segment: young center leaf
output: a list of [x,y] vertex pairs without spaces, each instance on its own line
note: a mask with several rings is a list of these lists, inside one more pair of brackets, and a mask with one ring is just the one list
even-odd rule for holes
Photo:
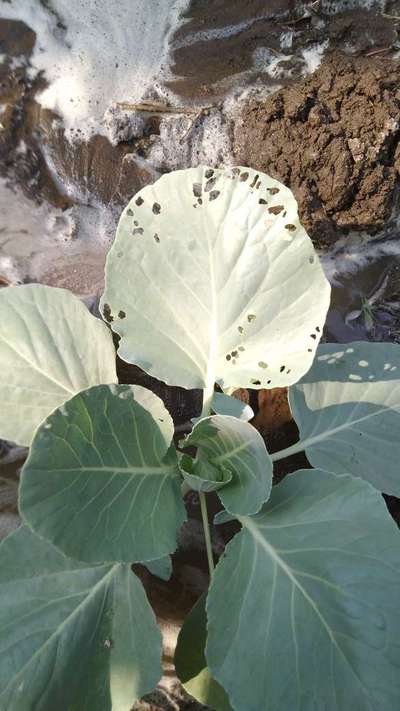
[[396,344],[357,342],[349,344],[323,344],[319,346],[313,366],[300,383],[290,389],[289,398],[292,413],[299,427],[302,445],[312,466],[339,473],[347,472],[366,479],[380,491],[400,497],[400,346]]
[[49,543],[39,538],[26,527],[22,527],[8,537],[0,547],[0,707],[9,711],[63,709],[75,708],[102,711],[127,711],[135,700],[155,687],[161,675],[161,636],[141,583],[128,566],[119,564],[88,565],[67,558]]
[[81,390],[103,382],[112,383],[117,381],[115,365],[115,350],[110,332],[100,320],[91,315],[79,299],[66,290],[39,285],[24,285],[0,290],[0,412],[0,436],[22,445],[29,445],[37,427],[52,411]]
[[186,517],[180,490],[181,477],[175,450],[171,443],[173,432],[172,419],[159,398],[150,391],[139,386],[119,385],[94,387],[77,395],[49,416],[36,433],[28,459],[23,469],[20,493],[20,510],[27,523],[40,535],[51,541],[68,555],[80,560],[100,562],[107,561],[138,562],[157,559],[175,550],[177,532]]
[[314,709],[373,711],[390,711],[397,706],[400,693],[400,612],[398,602],[400,583],[400,536],[397,528],[387,511],[382,497],[368,483],[347,475],[340,476],[319,470],[303,470],[287,477],[274,488],[269,502],[257,516],[240,518],[243,528],[228,546],[215,571],[207,601],[208,633],[206,656],[211,675],[225,688],[235,711],[308,711]]
[[288,188],[266,175],[247,168],[214,169],[201,167],[173,172],[163,176],[153,185],[145,187],[130,201],[119,222],[116,239],[108,255],[106,267],[106,286],[101,302],[103,316],[120,336],[119,354],[125,361],[137,364],[147,372],[169,384],[192,388],[211,388],[216,381],[223,389],[234,387],[270,388],[289,385],[297,381],[311,365],[329,304],[330,290],[310,239],[299,221],[296,200]]
[[[205,491],[216,490],[223,505],[232,514],[244,515],[256,513],[270,496],[272,482],[272,461],[261,436],[256,429],[246,422],[230,416],[214,415],[203,419],[195,425],[192,431],[179,445],[183,448],[194,446],[198,448],[198,455],[195,460],[190,459],[189,468],[185,456],[181,461],[183,474],[190,487]],[[207,487],[201,486],[205,480]],[[215,486],[209,486],[214,482]]]

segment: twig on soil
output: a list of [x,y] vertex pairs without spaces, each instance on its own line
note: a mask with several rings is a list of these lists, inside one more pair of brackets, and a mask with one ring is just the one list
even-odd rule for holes
[[385,13],[381,13],[382,17],[389,19],[390,19],[396,22],[400,22],[400,16],[393,15]]
[[212,105],[201,107],[177,107],[168,105],[161,102],[149,102],[145,101],[139,103],[117,102],[117,106],[124,110],[130,111],[145,112],[153,114],[162,114],[166,113],[171,114],[185,114],[193,117],[190,122],[188,127],[180,139],[180,144],[184,141],[193,129],[198,119],[209,114],[210,110],[218,107]]
[[198,107],[176,107],[160,102],[149,102],[145,101],[139,103],[117,102],[117,106],[124,110],[133,111],[153,113],[189,114],[197,114],[215,108],[214,106],[209,106],[200,108]]
[[372,56],[379,54],[385,53],[391,50],[392,48],[392,44],[391,46],[383,48],[372,50],[368,52],[363,56],[367,57]]

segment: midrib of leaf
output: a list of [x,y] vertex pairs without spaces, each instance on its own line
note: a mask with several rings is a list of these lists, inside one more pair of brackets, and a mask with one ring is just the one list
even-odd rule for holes
[[243,516],[236,517],[248,531],[254,539],[287,576],[292,584],[293,588],[297,589],[308,603],[318,618],[329,637],[333,646],[339,653],[364,691],[369,708],[373,710],[368,697],[369,691],[364,685],[353,668],[341,647],[337,641],[333,631],[325,619],[322,613],[312,598],[307,592],[296,577],[292,570],[279,555],[276,549],[262,536],[257,527],[249,517]]
[[219,463],[236,455],[241,451],[248,449],[253,443],[246,441],[241,444],[234,448],[235,449],[228,450],[223,454],[216,457],[211,460],[214,463]]
[[[118,570],[122,568],[121,564],[117,563],[91,588],[88,595],[83,600],[61,623],[39,648],[35,652],[13,678],[8,683],[6,687],[2,690],[1,695],[2,696],[8,691],[11,685],[15,683],[38,656],[43,653],[56,637],[60,636],[65,628],[72,622],[79,612],[86,607],[89,602],[96,594],[99,589],[107,583],[108,579],[113,577]],[[69,573],[73,571],[65,571]],[[59,601],[63,600],[59,597]],[[78,569],[81,571],[85,569]]]
[[0,334],[0,337],[5,345],[9,347],[16,355],[27,363],[30,367],[38,372],[42,375],[49,381],[53,382],[59,387],[66,392],[70,394],[74,394],[74,392],[61,383],[55,378],[51,375],[42,370],[37,364],[32,361],[19,351],[11,344]]
[[206,381],[206,391],[210,392],[214,389],[215,379],[215,359],[217,350],[218,334],[218,319],[215,276],[213,256],[213,250],[211,246],[207,229],[206,228],[207,247],[209,263],[211,288],[211,297],[212,301],[211,306],[211,316],[209,330],[209,352],[207,364]]
[[278,461],[291,455],[305,450],[305,449],[328,439],[337,433],[346,429],[350,429],[355,425],[389,411],[400,412],[400,407],[395,408],[391,407],[385,407],[359,418],[348,420],[344,423],[334,428],[328,429],[325,430],[318,435],[312,436],[298,442],[287,448],[270,455],[273,462],[274,461]]
[[78,472],[82,470],[86,471],[99,472],[103,471],[113,473],[118,473],[142,475],[145,474],[163,475],[166,473],[176,470],[178,468],[175,464],[173,465],[155,467],[143,466],[116,467],[108,466],[87,466],[81,463],[81,467],[77,466],[72,468],[60,468],[47,470],[43,469],[37,470],[30,468],[31,471],[66,473]]

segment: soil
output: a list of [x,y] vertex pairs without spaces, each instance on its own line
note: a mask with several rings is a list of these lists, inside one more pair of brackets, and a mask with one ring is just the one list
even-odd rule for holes
[[298,201],[302,221],[318,246],[330,245],[345,229],[376,231],[383,228],[394,207],[400,170],[400,62],[373,57],[350,58],[334,53],[310,78],[276,92],[263,101],[254,100],[244,107],[236,124],[234,152],[238,164],[249,165],[270,174],[291,187]]
[[[300,50],[329,41],[334,48],[348,54],[356,55],[375,50],[387,50],[394,46],[398,38],[396,23],[376,8],[368,9],[361,6],[346,11],[345,3],[341,3],[343,11],[333,12],[335,3],[323,1],[299,3],[294,0],[273,0],[267,3],[262,0],[235,0],[228,3],[224,0],[214,0],[212,6],[199,0],[193,0],[186,13],[187,21],[173,37],[177,47],[174,53],[173,73],[179,77],[167,83],[169,87],[187,99],[203,97],[222,97],[228,87],[237,83],[237,75],[246,74],[245,87],[253,85],[290,83],[304,71],[304,60]],[[255,52],[262,58],[265,49],[290,60],[290,66],[286,65],[286,70],[274,78],[264,69],[261,60],[257,71],[248,71],[253,68]],[[281,36],[283,32],[293,33],[289,46],[282,46]],[[387,12],[397,13],[399,3],[392,3]],[[241,32],[225,30],[241,24]]]

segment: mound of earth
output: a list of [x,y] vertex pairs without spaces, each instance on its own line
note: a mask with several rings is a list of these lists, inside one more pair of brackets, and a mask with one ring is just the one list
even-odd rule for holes
[[375,57],[349,58],[339,54],[332,54],[312,76],[286,87],[262,100],[254,98],[243,108],[234,128],[234,151],[236,163],[248,165],[270,174],[292,188],[298,200],[301,218],[309,232],[319,245],[330,244],[340,230],[355,229],[380,230],[392,211],[400,169],[400,85],[399,62]]

